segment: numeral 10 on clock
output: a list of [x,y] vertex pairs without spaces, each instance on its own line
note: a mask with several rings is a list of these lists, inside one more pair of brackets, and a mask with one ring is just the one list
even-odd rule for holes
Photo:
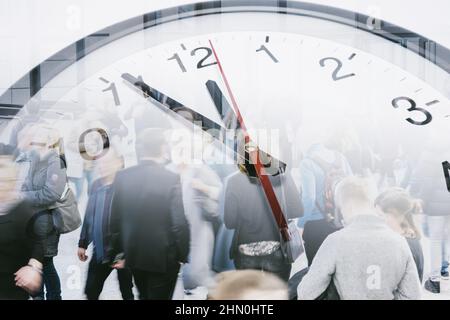
[[446,161],[442,163],[444,173],[447,189],[450,193],[450,163],[447,161]]

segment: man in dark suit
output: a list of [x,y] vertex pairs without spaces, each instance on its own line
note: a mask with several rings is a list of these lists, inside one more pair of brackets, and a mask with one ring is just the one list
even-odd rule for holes
[[113,250],[117,257],[123,253],[123,259],[117,258],[113,267],[120,268],[125,266],[131,269],[139,295],[140,299],[171,299],[174,291],[181,262],[187,262],[190,238],[189,226],[184,213],[179,175],[166,170],[164,156],[166,145],[163,129],[146,129],[139,135],[136,147],[139,161],[139,165],[128,168],[117,174],[114,183],[115,192],[112,203],[111,224],[111,234],[113,238]]

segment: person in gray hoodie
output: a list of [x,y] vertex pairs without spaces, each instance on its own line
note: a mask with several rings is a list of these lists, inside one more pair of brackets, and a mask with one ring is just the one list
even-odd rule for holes
[[393,231],[377,213],[370,194],[368,184],[364,179],[356,177],[348,177],[341,181],[337,187],[335,197],[337,206],[343,215],[344,228],[328,236],[313,259],[311,266],[299,285],[297,291],[299,300],[316,299],[325,291],[331,282],[333,282],[341,299],[346,300],[356,299],[365,300],[420,299],[421,289],[415,263],[405,238]]

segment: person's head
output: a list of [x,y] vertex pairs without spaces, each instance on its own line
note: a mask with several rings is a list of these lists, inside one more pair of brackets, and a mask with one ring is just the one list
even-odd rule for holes
[[193,158],[193,144],[195,137],[189,129],[183,128],[176,128],[168,131],[168,143],[170,146],[170,161],[174,164],[180,169],[187,167],[190,164],[192,164]]
[[[20,143],[18,144],[26,149],[30,149],[35,151],[42,156],[48,153],[50,149],[57,148],[60,140],[59,133],[55,129],[38,125],[30,125],[21,130],[19,137]],[[28,144],[25,147],[24,143]]]
[[106,179],[114,179],[116,173],[124,168],[124,160],[122,156],[117,153],[116,148],[110,147],[104,156],[95,161],[95,166],[97,173],[98,171],[99,177]]
[[217,276],[217,283],[210,295],[210,299],[217,300],[288,300],[288,289],[286,283],[271,273],[254,270],[225,271]]
[[355,176],[351,176],[345,178],[336,185],[334,197],[337,209],[340,210],[345,223],[349,223],[355,216],[365,214],[375,214],[375,210],[373,204],[373,199],[371,189],[367,180],[363,178]]
[[328,135],[324,142],[324,146],[332,150],[338,151],[344,153],[359,145],[359,137],[357,131],[353,128],[352,124],[346,121],[342,124],[336,125],[336,127],[332,128],[328,134]]
[[375,203],[376,207],[380,209],[385,215],[387,224],[396,231],[406,237],[415,238],[420,238],[420,232],[415,224],[413,215],[421,211],[420,200],[411,197],[407,191],[401,188],[389,188],[383,192],[376,198]]
[[139,160],[143,160],[151,158],[154,159],[163,159],[166,154],[166,148],[168,147],[165,132],[165,130],[160,128],[149,128],[142,131],[137,138],[136,143],[136,149],[137,155]]
[[178,107],[171,110],[173,111],[188,121],[193,123],[196,119],[196,117],[194,113],[190,110],[186,108],[182,107]]
[[0,155],[0,199],[7,199],[15,191],[17,179],[17,169],[15,164],[11,155]]
[[241,130],[237,130],[237,134],[236,138],[237,144],[237,148],[236,152],[238,153],[237,164],[240,171],[251,177],[256,177],[257,175],[255,164],[251,155],[252,152],[257,151],[258,158],[256,160],[260,162],[264,168],[265,174],[268,175],[275,175],[284,172],[285,166],[281,159],[286,160],[289,156],[290,146],[289,141],[280,139],[277,132],[273,134],[270,132],[262,133],[269,135],[266,137],[267,141],[267,150],[261,150],[256,141],[251,139]]

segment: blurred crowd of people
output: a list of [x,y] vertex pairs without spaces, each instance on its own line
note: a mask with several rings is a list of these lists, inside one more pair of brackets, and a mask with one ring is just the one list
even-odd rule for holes
[[[434,166],[433,157],[438,147],[448,154],[446,145],[432,143],[432,134],[427,149],[416,154],[389,140],[389,146],[349,139],[345,132],[335,133],[293,158],[297,162],[269,178],[287,221],[295,220],[302,238],[307,265],[298,272],[287,259],[280,240],[280,232],[258,177],[250,174],[247,166],[202,162],[174,161],[186,147],[182,140],[170,141],[167,129],[141,115],[133,128],[127,127],[125,119],[109,110],[97,119],[78,121],[70,135],[74,140],[65,147],[61,134],[38,116],[38,107],[31,105],[26,113],[12,129],[9,142],[0,145],[0,299],[39,299],[58,300],[62,298],[61,285],[53,260],[57,255],[60,235],[69,232],[80,232],[77,255],[80,261],[90,260],[84,292],[88,300],[99,299],[106,279],[116,269],[122,299],[172,299],[180,278],[185,295],[190,295],[198,288],[207,288],[209,299],[420,299],[422,287],[433,293],[440,293],[441,279],[448,278],[450,198],[442,180],[442,168]],[[70,161],[80,150],[79,131],[85,126],[106,128],[111,142],[101,157],[77,161]],[[106,145],[91,138],[91,145],[83,145],[83,151],[94,153]],[[424,258],[421,239],[424,235],[429,239],[429,258]],[[179,110],[178,114],[190,121],[194,120],[187,110]],[[119,145],[126,145],[136,157],[129,157]],[[425,263],[429,263],[429,272],[424,275]],[[80,205],[83,196],[88,200],[85,206]],[[136,139],[129,138],[132,130]]]

